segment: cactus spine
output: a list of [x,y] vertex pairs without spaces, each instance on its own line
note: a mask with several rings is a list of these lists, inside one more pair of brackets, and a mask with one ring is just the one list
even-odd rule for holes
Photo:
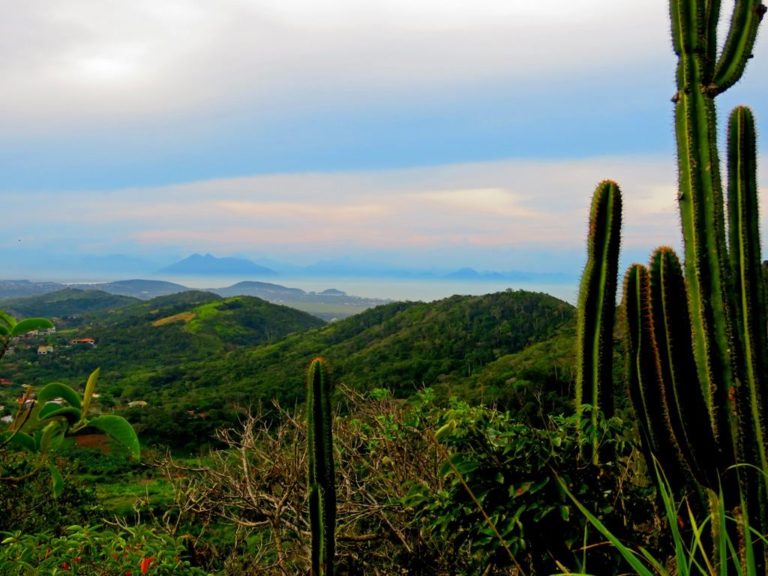
[[[596,430],[598,414],[601,410],[607,416],[613,416],[614,404],[612,378],[613,330],[614,324],[622,207],[621,193],[616,182],[606,180],[599,184],[594,193],[591,206],[588,242],[588,258],[582,278],[580,290],[578,312],[578,359],[576,385],[576,406],[579,413],[584,402],[591,404],[591,419],[592,431]],[[592,460],[598,461],[598,437],[593,433]]]
[[311,572],[313,576],[333,576],[334,570],[336,507],[335,482],[333,451],[331,398],[332,388],[327,362],[319,357],[312,360],[308,370],[306,407],[307,411],[308,463],[308,480],[311,538]]

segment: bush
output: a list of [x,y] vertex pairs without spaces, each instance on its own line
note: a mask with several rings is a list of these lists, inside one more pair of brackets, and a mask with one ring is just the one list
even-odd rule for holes
[[78,574],[92,576],[107,576],[149,574],[156,576],[170,576],[178,574],[193,576],[207,574],[198,568],[193,567],[185,557],[186,548],[182,539],[174,537],[161,530],[153,530],[143,526],[129,527],[124,525],[115,527],[100,525],[73,525],[66,528],[61,535],[56,535],[50,530],[27,535],[21,531],[4,532],[0,548],[0,563],[4,574],[25,575],[47,574],[52,575]]

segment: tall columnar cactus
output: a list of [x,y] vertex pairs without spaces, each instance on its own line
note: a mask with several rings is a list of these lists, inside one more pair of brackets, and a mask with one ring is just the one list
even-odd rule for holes
[[[613,333],[616,305],[616,290],[622,209],[621,194],[617,183],[606,180],[598,185],[592,198],[588,242],[588,258],[582,278],[580,290],[578,312],[578,339],[576,391],[576,406],[579,413],[583,402],[591,404],[591,428],[596,431],[598,414],[601,410],[607,417],[613,414],[614,404],[612,377]],[[597,437],[593,434],[593,461],[598,459]]]
[[722,188],[719,169],[714,98],[739,80],[751,55],[759,23],[765,10],[759,0],[737,0],[724,48],[718,57],[717,50],[717,27],[720,15],[720,0],[670,0],[673,45],[678,58],[675,115],[679,180],[679,205],[685,249],[685,273],[692,326],[693,348],[699,381],[707,398],[715,437],[720,437],[724,428],[738,426],[734,410],[718,410],[718,406],[725,406],[737,381],[734,371],[735,360],[731,346],[731,315],[727,304],[728,284]]
[[311,533],[311,568],[313,576],[333,576],[334,567],[336,511],[335,478],[333,452],[331,394],[332,386],[327,362],[319,357],[312,360],[308,369],[307,384],[307,396],[308,476],[309,505]]
[[[685,254],[684,268],[670,248],[657,249],[648,268],[635,264],[626,275],[624,303],[627,317],[628,374],[631,398],[637,412],[645,453],[654,453],[677,481],[677,487],[717,490],[722,481],[728,510],[746,506],[740,513],[755,528],[768,531],[768,437],[763,414],[768,406],[768,347],[765,264],[761,262],[758,228],[755,129],[751,111],[739,106],[729,118],[727,228],[717,144],[715,98],[739,80],[751,55],[760,21],[766,10],[759,0],[736,0],[725,44],[718,54],[717,29],[721,8],[719,0],[670,0],[673,47],[678,57],[675,120],[679,182],[678,197]],[[580,312],[601,321],[600,314],[587,307],[588,299],[581,295]],[[600,365],[596,357],[582,354],[580,360],[591,362],[593,371]],[[611,280],[604,278],[592,290],[611,289]],[[587,286],[588,265],[581,291]],[[752,467],[730,468],[743,463]]]

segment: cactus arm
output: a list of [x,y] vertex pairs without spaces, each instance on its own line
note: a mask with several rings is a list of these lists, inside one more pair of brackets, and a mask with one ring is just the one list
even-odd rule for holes
[[310,364],[307,379],[307,419],[308,455],[308,482],[311,536],[312,542],[311,558],[312,576],[333,576],[333,565],[335,549],[336,499],[335,492],[335,478],[333,454],[331,396],[331,384],[327,362],[321,358],[315,358]]
[[[578,356],[576,387],[576,405],[579,412],[587,391],[590,405],[593,430],[597,423],[598,414],[601,409],[606,416],[613,416],[612,354],[613,346],[613,332],[616,303],[616,283],[620,242],[621,214],[621,194],[617,184],[611,181],[604,181],[598,185],[593,196],[590,217],[590,227],[588,239],[588,257],[581,283],[578,312]],[[594,438],[593,458],[597,458],[597,438]]]
[[707,67],[705,73],[706,77],[713,78],[715,71],[716,63],[713,55],[717,55],[717,35],[721,9],[721,0],[705,0],[704,5],[702,22],[704,38],[704,45],[707,56],[705,63]]
[[686,292],[680,261],[670,247],[660,247],[653,253],[650,264],[650,288],[651,310],[649,316],[653,323],[653,335],[659,364],[660,380],[666,423],[674,438],[674,442],[683,465],[691,473],[698,483],[713,489],[718,487],[717,471],[719,463],[719,455],[711,428],[706,401],[696,380],[696,368],[691,347],[690,323],[686,303]]
[[705,89],[709,82],[704,74],[706,70],[704,49],[697,26],[699,21],[697,11],[690,0],[671,0],[674,44],[682,50],[678,54],[677,80],[679,89],[675,112],[679,181],[679,205],[685,250],[685,275],[688,288],[689,307],[693,336],[693,344],[699,382],[707,401],[716,437],[730,424],[723,412],[717,410],[733,381],[730,351],[730,325],[726,307],[725,230],[717,148],[715,102]]
[[687,53],[692,53],[703,49],[700,43],[701,38],[698,32],[702,16],[700,4],[701,0],[694,2],[687,0],[670,0],[670,11],[672,30],[673,49],[678,56]]
[[766,9],[760,0],[736,0],[729,28],[724,47],[716,66],[713,84],[714,94],[719,94],[726,90],[741,78],[747,63],[751,57],[759,26]]
[[659,411],[653,396],[657,374],[653,344],[647,329],[647,320],[649,313],[649,290],[648,271],[644,265],[634,264],[625,273],[623,303],[627,325],[625,336],[625,344],[627,363],[628,392],[636,414],[643,447],[649,462],[653,460],[651,454],[657,453],[659,448],[658,427],[653,415]]
[[739,412],[748,430],[745,438],[743,433],[740,444],[745,452],[741,459],[754,464],[764,471],[768,471],[768,457],[766,453],[766,432],[763,414],[768,373],[766,354],[768,347],[768,337],[766,325],[766,305],[760,248],[755,124],[751,111],[745,107],[737,107],[730,115],[728,127],[728,195],[729,245],[732,270],[736,333],[742,360],[745,391],[739,395],[740,407]]

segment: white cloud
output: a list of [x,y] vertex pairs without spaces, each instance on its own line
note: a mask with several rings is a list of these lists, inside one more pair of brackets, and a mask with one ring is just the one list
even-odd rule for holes
[[429,99],[429,94],[444,97],[460,87],[492,87],[499,82],[546,83],[546,77],[558,73],[566,79],[598,73],[669,55],[666,37],[666,6],[664,0],[654,0],[639,6],[602,0],[537,2],[480,0],[474,3],[390,0],[291,0],[222,0],[212,3],[201,0],[152,1],[88,0],[43,0],[17,3],[6,8],[0,27],[0,73],[4,77],[0,121],[9,130],[25,135],[65,129],[112,126],[153,119],[225,114],[244,109],[267,118],[291,109],[316,108],[397,99]]
[[[506,161],[400,170],[327,174],[279,175],[197,182],[164,187],[126,189],[101,193],[11,194],[5,204],[6,222],[29,222],[29,214],[35,214],[37,236],[57,237],[70,233],[72,245],[99,237],[123,244],[131,239],[190,250],[203,250],[280,253],[286,246],[304,245],[309,250],[343,252],[390,248],[473,246],[487,250],[534,246],[556,250],[569,250],[583,245],[591,193],[602,178],[609,176],[619,181],[625,196],[625,245],[646,247],[673,242],[677,239],[673,163],[669,158],[640,157],[541,162]],[[24,234],[24,225],[16,231],[11,223],[7,234]]]

